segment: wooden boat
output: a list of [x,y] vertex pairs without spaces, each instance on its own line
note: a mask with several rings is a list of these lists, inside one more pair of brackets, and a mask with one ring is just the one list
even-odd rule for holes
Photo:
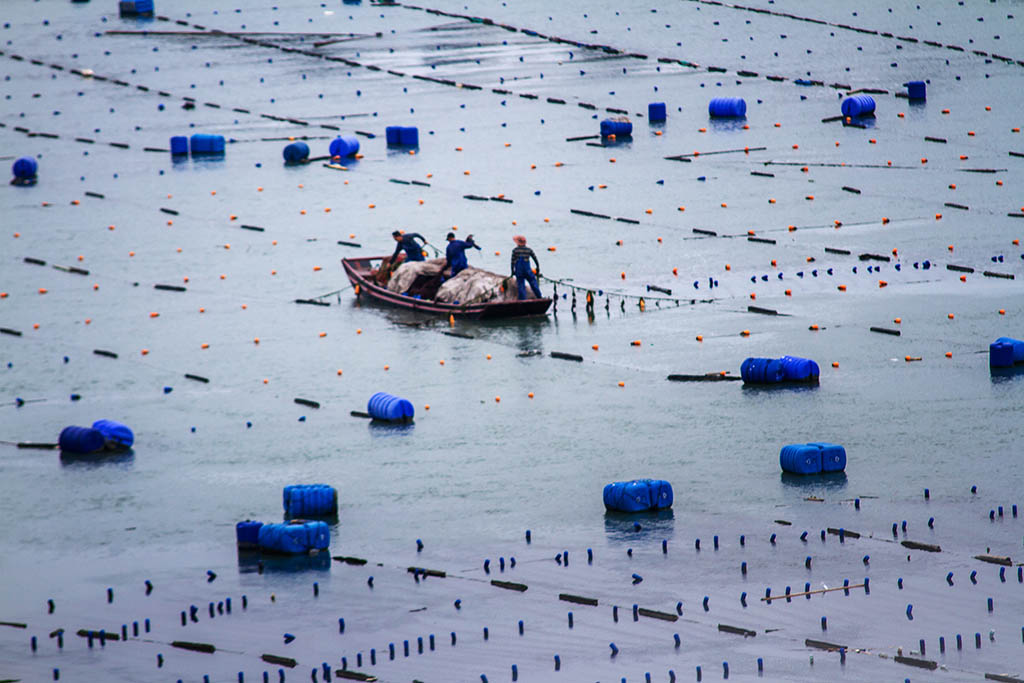
[[377,283],[371,273],[385,257],[373,257],[349,258],[342,259],[342,265],[358,297],[367,296],[374,300],[399,307],[431,314],[476,319],[495,319],[545,315],[552,302],[550,298],[454,304],[436,301],[432,297],[439,283],[433,285],[433,293],[430,284],[421,276],[406,294],[399,294]]

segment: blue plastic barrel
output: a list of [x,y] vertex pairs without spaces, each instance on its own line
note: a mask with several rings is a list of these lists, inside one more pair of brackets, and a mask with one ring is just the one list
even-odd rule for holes
[[875,101],[870,95],[858,94],[846,98],[842,101],[841,110],[843,116],[852,118],[875,115]]
[[785,381],[813,383],[818,381],[819,375],[819,367],[815,361],[805,358],[785,356],[780,359],[783,369]]
[[132,430],[125,425],[111,420],[98,420],[93,423],[92,428],[99,431],[103,436],[108,446],[115,448],[130,448],[134,442],[134,436]]
[[633,512],[671,508],[674,499],[673,491],[670,483],[664,480],[646,479],[641,479],[632,481],[616,482],[605,485],[603,492],[603,499],[606,509],[625,512]]
[[153,0],[120,0],[119,5],[119,12],[121,16],[126,16],[149,15],[153,14],[155,8]]
[[300,163],[306,160],[309,156],[310,151],[308,145],[304,142],[298,141],[291,143],[284,147],[283,152],[283,156],[286,163]]
[[845,448],[841,445],[825,442],[810,442],[809,446],[816,447],[820,450],[821,472],[839,472],[845,470],[847,458]]
[[340,136],[331,141],[329,148],[329,153],[331,157],[339,157],[344,158],[352,156],[359,152],[360,146],[358,138],[351,136]]
[[187,155],[189,152],[189,139],[185,136],[174,136],[170,138],[170,153],[173,155]]
[[418,131],[418,127],[401,127],[399,134],[399,144],[410,147],[417,147],[419,142]]
[[917,100],[921,101],[926,100],[926,85],[924,81],[912,81],[907,83],[908,95],[908,100]]
[[606,119],[600,122],[600,135],[603,137],[609,137],[613,135],[619,138],[631,137],[632,133],[633,127],[631,122],[622,118]]
[[15,161],[12,167],[12,171],[15,178],[22,179],[29,179],[33,178],[37,175],[38,167],[37,161],[33,158],[29,157],[21,157]]
[[58,442],[61,451],[71,453],[86,454],[98,452],[104,448],[106,442],[104,436],[99,430],[87,427],[75,426],[67,426],[60,433]]
[[284,524],[263,524],[258,531],[258,546],[265,551],[289,554],[303,554],[315,550],[323,550],[329,548],[330,534],[329,529],[326,523],[322,521],[309,521]]
[[236,540],[238,547],[245,548],[252,548],[258,546],[259,529],[263,526],[263,522],[249,520],[241,521],[236,524]]
[[1014,366],[1014,345],[1007,343],[998,341],[990,344],[989,351],[990,368],[1008,368]]
[[377,392],[370,397],[367,406],[367,411],[374,419],[392,421],[410,421],[414,416],[414,408],[410,401],[384,392]]
[[402,127],[398,126],[387,126],[385,132],[386,145],[395,146],[402,144],[400,141],[401,137],[401,131]]
[[316,517],[336,514],[338,510],[336,489],[326,484],[311,484],[307,485],[291,485],[283,488],[283,504],[286,517],[292,519],[303,517]]
[[726,97],[714,98],[709,102],[708,108],[709,116],[717,118],[741,118],[745,117],[746,111],[746,104],[744,98]]
[[648,104],[648,120],[651,122],[664,122],[667,118],[667,110],[665,102],[654,102]]
[[782,447],[779,458],[781,469],[785,472],[796,474],[816,474],[822,471],[821,449],[816,446],[807,444],[793,444]]
[[741,365],[741,377],[745,383],[756,384],[776,384],[785,380],[785,372],[781,359],[757,358],[746,358]]
[[1024,363],[1024,341],[1006,337],[1001,337],[996,340],[997,343],[1009,344],[1013,349],[1013,362],[1016,364]]
[[200,134],[193,134],[190,139],[190,150],[192,155],[206,155],[223,154],[225,150],[225,140],[222,135]]

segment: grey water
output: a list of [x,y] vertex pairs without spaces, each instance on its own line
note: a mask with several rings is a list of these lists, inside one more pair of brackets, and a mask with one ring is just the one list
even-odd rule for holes
[[[830,22],[822,24],[712,3],[428,3],[429,7],[493,21],[469,21],[408,6],[290,0],[262,3],[157,2],[158,19],[121,19],[115,2],[57,3],[8,0],[0,17],[0,158],[36,157],[39,184],[0,188],[0,327],[0,374],[0,619],[27,623],[43,643],[33,656],[24,630],[0,628],[0,679],[45,680],[60,666],[67,680],[232,680],[242,668],[256,681],[260,652],[294,650],[307,668],[376,648],[380,659],[397,628],[459,630],[408,612],[423,602],[439,613],[465,592],[463,619],[520,618],[480,580],[483,559],[518,556],[518,571],[553,591],[585,570],[585,548],[596,550],[595,572],[571,587],[624,609],[642,598],[670,611],[683,592],[697,622],[683,658],[718,679],[724,657],[733,657],[732,678],[752,677],[757,655],[787,679],[904,677],[873,655],[823,672],[808,665],[802,639],[839,637],[819,629],[816,608],[789,611],[779,654],[705,630],[702,596],[739,606],[740,581],[736,538],[779,536],[793,560],[756,555],[768,584],[805,583],[799,531],[844,526],[891,539],[890,523],[904,520],[949,553],[903,568],[900,549],[823,544],[813,584],[872,575],[873,602],[848,608],[850,646],[886,651],[961,628],[973,651],[975,630],[987,641],[974,657],[943,662],[948,680],[1024,669],[1016,568],[1006,584],[979,569],[1001,592],[994,618],[963,592],[975,553],[1019,556],[1023,534],[1009,506],[1020,501],[1022,376],[989,373],[987,346],[999,336],[1021,337],[1023,251],[1022,33],[1019,3],[867,3],[757,2],[752,7]],[[478,238],[470,264],[504,273],[514,233],[528,236],[558,307],[542,318],[450,323],[398,311],[355,296],[339,263],[343,257],[390,254],[395,228],[420,232],[438,246],[449,229]],[[282,521],[282,486],[316,481],[339,489],[330,553],[371,559],[381,611],[365,595],[366,570],[320,559],[282,567],[237,554],[233,526],[240,520]],[[87,650],[72,630],[115,626],[152,614],[164,642],[179,638],[178,611],[224,597],[260,594],[259,620],[228,633],[205,624],[201,633],[239,653],[209,664],[179,655],[157,670],[151,650]],[[616,636],[607,617],[565,633],[561,606],[531,602],[521,608],[551,629],[537,646],[561,647],[566,680],[635,679],[678,654],[649,646],[647,632]],[[374,671],[383,680],[503,680],[516,660],[532,680],[550,680],[550,652],[487,651],[477,642],[439,662],[405,660]],[[669,383],[667,374],[738,373],[743,358],[787,354],[814,358],[821,367],[820,386],[765,391],[733,382]],[[133,452],[106,458],[75,458],[6,444],[56,441],[61,428],[102,418],[124,422],[136,432]],[[640,476],[667,479],[676,491],[673,515],[641,522],[605,515],[603,485]],[[779,474],[779,448],[810,440],[843,444],[849,459],[844,477],[795,479]],[[294,137],[322,156],[333,136],[358,132],[362,156],[342,169],[284,165],[280,150]],[[407,397],[417,408],[414,425],[382,426],[349,416],[377,390]],[[222,159],[173,159],[166,151],[171,135],[222,134],[230,141]],[[407,600],[405,566],[428,562],[473,579],[452,594],[430,578]],[[876,117],[854,127],[835,120],[846,92],[875,88]],[[632,140],[565,140],[596,134],[610,107],[630,112]],[[898,575],[926,583],[912,633],[894,583]],[[745,121],[708,120],[707,102],[717,96],[746,98]],[[385,146],[384,128],[417,125],[421,142],[414,153]],[[662,540],[691,552],[696,537],[706,548],[679,567],[660,566]],[[312,580],[337,599],[330,617],[304,606]],[[356,641],[324,644],[346,609]],[[927,81],[926,103],[894,97],[911,79]],[[624,54],[556,42],[496,24],[618,49]],[[649,102],[666,102],[667,122],[647,121]],[[57,625],[68,628],[66,651],[45,637]],[[361,67],[282,50],[281,46],[352,60]],[[947,567],[957,569],[957,598],[944,593]],[[411,78],[413,73],[481,87],[476,90]],[[318,634],[291,645],[279,644],[288,630]],[[714,533],[724,540],[720,563],[706,550]],[[566,548],[574,557],[563,573],[550,558]],[[608,639],[636,645],[608,660]],[[466,194],[509,197],[513,203],[470,201]],[[581,354],[583,363],[553,359],[550,351]],[[329,308],[293,303],[323,294]],[[653,566],[632,569],[625,548]],[[52,263],[88,269],[88,276],[53,269]],[[749,313],[749,304],[776,310],[778,317]],[[597,294],[593,316],[583,306],[587,290]],[[871,326],[900,329],[900,337],[869,332]],[[187,292],[154,290],[153,284],[186,285]],[[757,605],[775,619],[785,606]]]

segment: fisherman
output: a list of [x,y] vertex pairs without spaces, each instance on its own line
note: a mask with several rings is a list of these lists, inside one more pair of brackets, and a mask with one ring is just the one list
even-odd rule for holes
[[423,246],[416,243],[415,239],[417,238],[426,244],[426,239],[418,233],[403,233],[395,229],[391,235],[397,243],[394,252],[391,257],[391,263],[394,264],[396,259],[401,251],[404,250],[406,254],[406,261],[424,261],[423,250]]
[[474,248],[480,251],[481,247],[474,242],[472,234],[468,235],[466,241],[456,240],[454,232],[448,232],[446,237],[447,241],[446,254],[446,262],[442,270],[446,267],[450,266],[451,272],[449,279],[453,278],[460,272],[468,267],[468,261],[465,253],[468,248]]
[[511,265],[512,275],[517,278],[518,286],[518,297],[520,301],[526,299],[526,284],[528,280],[536,299],[542,297],[536,277],[530,266],[530,258],[536,263],[537,269],[536,275],[540,275],[540,269],[539,262],[533,250],[526,246],[527,242],[525,236],[517,235],[512,238],[517,246],[513,250],[511,256]]

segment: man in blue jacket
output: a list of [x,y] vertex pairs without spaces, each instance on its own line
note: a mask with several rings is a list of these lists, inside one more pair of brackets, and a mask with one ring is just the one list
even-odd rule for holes
[[415,242],[416,237],[426,245],[426,239],[418,233],[405,233],[395,230],[392,235],[397,244],[391,258],[391,263],[393,264],[401,251],[404,250],[406,254],[406,261],[424,261],[423,250],[423,246]]
[[513,250],[511,256],[511,266],[512,274],[516,277],[518,285],[518,297],[520,301],[526,299],[526,283],[529,282],[535,298],[542,298],[537,279],[530,265],[530,260],[536,263],[538,275],[540,271],[539,262],[533,250],[526,246],[527,242],[525,236],[517,235],[512,238],[517,246]]
[[449,232],[446,237],[448,243],[446,249],[446,262],[445,267],[450,266],[451,272],[449,279],[453,278],[460,272],[469,266],[465,252],[469,248],[482,249],[473,241],[473,237],[470,233],[465,241],[457,240],[453,232]]

